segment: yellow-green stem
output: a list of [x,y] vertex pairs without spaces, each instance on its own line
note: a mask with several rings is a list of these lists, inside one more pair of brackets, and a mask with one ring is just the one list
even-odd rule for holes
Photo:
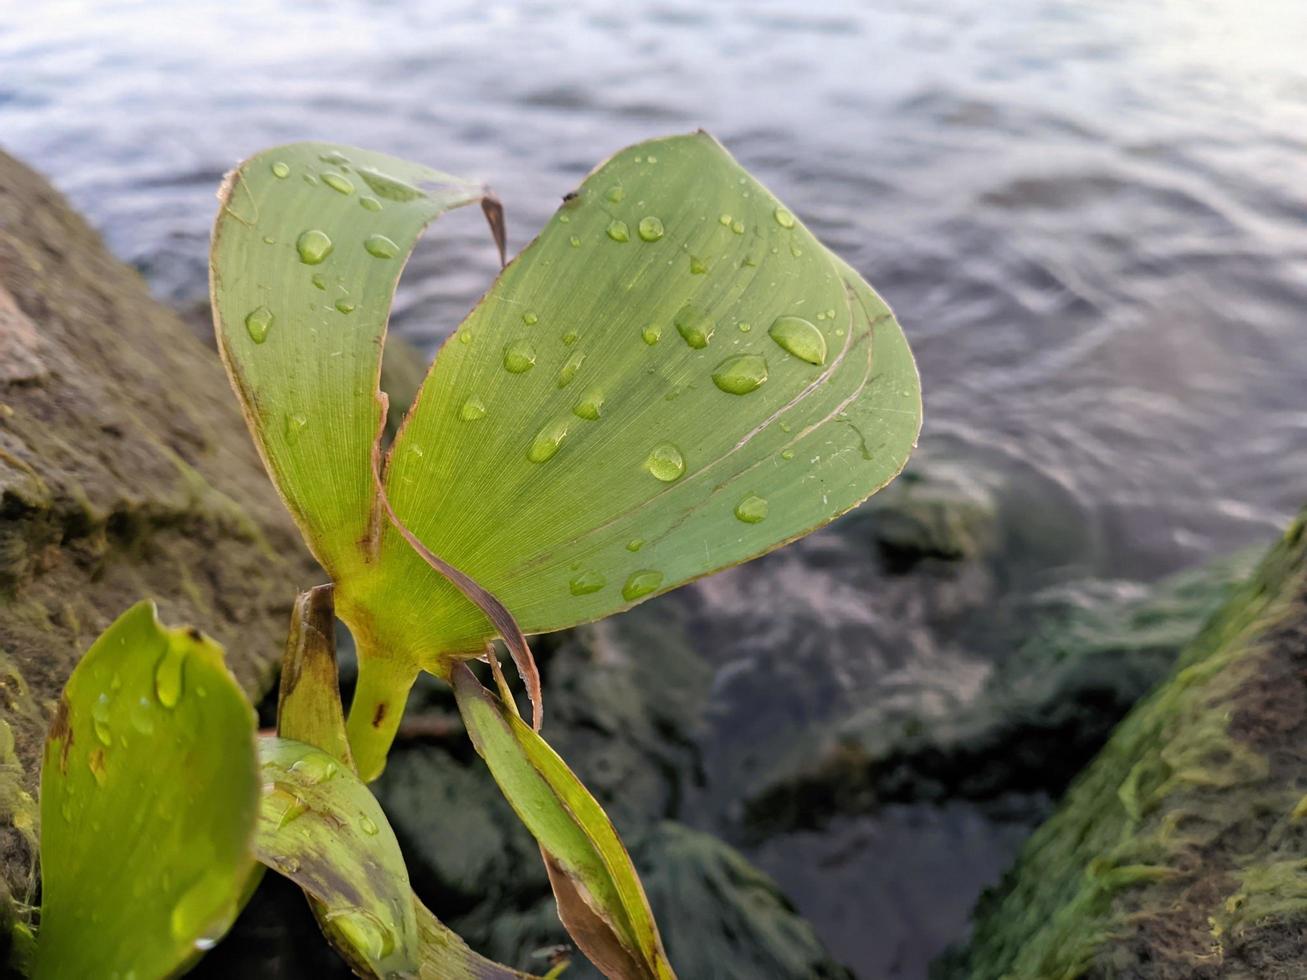
[[347,721],[348,740],[360,778],[368,783],[380,776],[403,714],[408,694],[416,678],[416,669],[390,660],[376,652],[365,650],[360,643],[358,662],[358,678]]

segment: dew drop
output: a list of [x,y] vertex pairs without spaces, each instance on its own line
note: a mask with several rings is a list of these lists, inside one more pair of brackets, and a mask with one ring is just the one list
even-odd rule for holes
[[642,338],[647,345],[652,346],[658,343],[660,339],[662,331],[661,327],[655,324],[649,324],[643,328],[641,334]]
[[290,824],[308,810],[308,805],[299,795],[282,785],[274,784],[271,788],[265,791],[260,804],[264,814],[274,822],[278,830]]
[[573,408],[573,414],[582,419],[592,421],[598,420],[601,416],[602,408],[605,400],[602,392],[597,389],[590,389]]
[[780,455],[783,460],[792,460],[794,457],[794,450],[787,449],[782,451]]
[[247,332],[253,342],[257,344],[264,343],[274,319],[273,313],[265,306],[260,306],[249,313],[245,319]]
[[334,304],[335,309],[339,312],[346,315],[352,313],[356,308],[356,304],[346,299],[342,298],[336,300]]
[[641,219],[638,225],[638,235],[644,242],[655,242],[662,238],[665,232],[663,222],[656,216],[650,215]]
[[155,671],[155,694],[160,703],[167,708],[174,708],[180,700],[184,689],[183,670],[188,651],[188,647],[184,641],[170,640],[167,650],[157,665]]
[[329,780],[337,774],[339,768],[335,760],[325,753],[317,752],[305,756],[291,765],[290,772],[297,775],[307,786],[314,786]]
[[98,785],[102,787],[106,784],[107,778],[107,774],[105,766],[105,753],[103,748],[97,747],[88,754],[88,766],[94,777]]
[[813,365],[821,365],[825,363],[827,352],[825,337],[817,327],[808,320],[795,316],[782,316],[775,320],[769,330],[769,335],[786,352]]
[[379,831],[378,825],[371,819],[365,815],[360,820],[359,825],[364,834],[371,836],[377,835]]
[[486,414],[486,408],[482,400],[474,395],[470,395],[463,403],[459,410],[459,417],[464,421],[474,421],[483,418]]
[[735,219],[731,224],[731,229],[734,234],[738,235],[742,235],[746,229],[743,221],[739,219]]
[[750,332],[752,328],[750,323],[743,321],[738,324],[738,329],[742,332],[746,333]]
[[623,200],[625,195],[624,190],[621,186],[614,186],[609,190],[605,196],[608,201],[615,204],[619,203]]
[[678,448],[670,443],[663,443],[654,447],[644,463],[644,468],[657,479],[663,482],[672,482],[680,478],[685,473],[685,463],[683,455]]
[[375,257],[385,259],[393,258],[398,254],[399,248],[393,240],[381,234],[373,234],[366,239],[364,245],[367,252]]
[[522,316],[522,320],[524,324],[529,326],[534,325],[539,321],[538,315],[532,311],[527,311]]
[[325,290],[327,287],[326,277],[321,273],[314,273],[311,277],[312,284],[319,290]]
[[350,158],[337,150],[333,150],[319,154],[319,159],[324,162],[338,166],[343,166],[350,163]]
[[306,173],[301,176],[305,183],[312,186],[316,186],[319,182],[317,177],[310,173]]
[[571,247],[575,248],[579,248],[581,245],[581,239],[577,236],[574,235],[570,237],[570,243]]
[[569,589],[572,595],[577,596],[592,594],[601,590],[607,584],[604,575],[592,570],[583,572],[570,580]]
[[694,275],[700,275],[704,274],[709,270],[705,260],[695,256],[690,256],[690,272]]
[[362,179],[377,196],[388,200],[400,202],[409,201],[426,196],[421,190],[406,182],[376,170],[368,168],[360,168],[357,172]]
[[634,538],[626,543],[626,550],[633,553],[638,551],[645,545],[645,540],[641,538]]
[[285,179],[290,176],[291,170],[289,165],[282,161],[277,161],[272,164],[271,171],[276,178],[281,179]]
[[218,873],[212,872],[200,876],[181,896],[173,908],[170,918],[170,929],[175,940],[192,943],[197,949],[206,950],[212,948],[226,931],[236,914],[236,908],[229,896],[227,884]]
[[713,382],[721,390],[730,394],[743,395],[757,390],[768,379],[768,370],[766,361],[762,356],[754,354],[740,354],[728,358],[721,362],[712,375]]
[[515,341],[507,344],[504,350],[503,363],[505,370],[513,374],[521,374],[530,370],[536,362],[536,354],[533,347],[525,341]]
[[344,195],[349,195],[353,193],[355,189],[353,183],[347,178],[342,175],[331,172],[326,172],[321,175],[321,181],[334,190]]
[[112,735],[108,724],[110,715],[110,696],[106,693],[102,693],[93,706],[91,713],[96,737],[104,746],[112,746]]
[[774,212],[774,217],[777,223],[783,228],[790,229],[795,226],[795,219],[791,212],[782,207],[777,207]]
[[657,590],[662,583],[663,575],[660,571],[647,569],[634,572],[629,576],[623,586],[622,591],[623,598],[628,601],[632,601],[650,594]]
[[618,243],[625,243],[629,241],[629,230],[627,224],[623,221],[615,219],[607,225],[607,233],[609,238]]
[[140,697],[131,710],[130,717],[130,723],[137,732],[144,735],[154,735],[155,727],[154,706],[152,701],[147,697]]
[[301,414],[287,415],[285,422],[285,438],[288,443],[293,444],[297,442],[301,434],[306,427],[308,423],[307,417]]
[[751,493],[738,502],[734,510],[735,517],[742,522],[752,524],[761,522],[767,517],[768,505],[766,499]]
[[573,330],[567,330],[561,337],[562,343],[566,346],[571,346],[579,339],[579,335],[577,331]]
[[395,941],[393,930],[387,926],[374,914],[362,908],[353,908],[326,913],[324,917],[345,939],[352,946],[373,962],[383,959],[394,951]]
[[715,329],[716,324],[706,313],[688,303],[680,309],[674,319],[674,324],[682,337],[691,348],[700,349],[707,347]]
[[301,260],[304,264],[317,265],[324,261],[331,253],[334,247],[332,241],[324,231],[314,229],[304,231],[297,239],[296,247]]
[[729,213],[724,213],[719,216],[719,222],[722,226],[729,227],[732,221],[732,217]]
[[365,195],[359,197],[359,204],[365,209],[372,212],[379,212],[383,209],[380,201],[373,197]]
[[568,433],[568,421],[564,419],[551,423],[540,430],[535,436],[527,452],[527,459],[534,463],[544,463],[556,455]]
[[561,389],[567,387],[572,381],[585,360],[585,352],[577,351],[570,356],[560,369],[557,378],[557,387]]

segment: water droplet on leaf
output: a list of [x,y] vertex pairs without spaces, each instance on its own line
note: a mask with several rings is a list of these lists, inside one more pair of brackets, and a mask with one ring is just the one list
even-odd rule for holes
[[359,175],[369,187],[377,196],[385,199],[400,202],[409,201],[426,196],[421,190],[406,182],[376,170],[368,168],[362,168],[357,171]]
[[302,233],[297,240],[296,246],[301,260],[304,264],[313,265],[319,264],[330,255],[334,247],[332,241],[324,231],[312,229]]
[[568,424],[566,420],[559,420],[547,425],[536,434],[527,453],[528,461],[535,463],[542,463],[548,461],[557,453],[568,434]]
[[170,709],[177,705],[183,693],[184,683],[183,673],[184,665],[188,652],[188,647],[185,641],[171,639],[168,648],[156,666],[155,675],[155,694],[161,704]]
[[741,354],[725,359],[712,374],[713,383],[722,391],[737,395],[742,395],[755,391],[767,380],[768,374],[767,364],[764,358],[755,354]]
[[560,369],[557,378],[557,388],[564,388],[570,384],[585,360],[585,352],[577,351],[570,356]]
[[694,275],[700,275],[705,274],[708,270],[708,266],[705,260],[696,256],[690,256],[690,272]]
[[736,506],[734,510],[735,517],[739,520],[746,523],[759,523],[767,517],[768,505],[766,499],[751,493],[742,499]]
[[359,198],[360,205],[365,209],[372,212],[379,212],[383,209],[380,201],[370,196],[364,195]]
[[483,418],[486,414],[486,407],[480,398],[472,394],[465,400],[460,408],[459,413],[460,418],[464,421],[474,421]]
[[791,212],[782,207],[777,207],[774,212],[774,217],[777,223],[783,228],[790,229],[795,226],[795,219]]
[[366,239],[364,245],[366,251],[375,257],[385,259],[392,258],[398,254],[399,249],[397,244],[389,238],[380,234],[373,234]]
[[506,370],[514,374],[521,374],[530,370],[536,362],[536,354],[533,347],[525,341],[514,341],[505,346],[504,352],[503,363]]
[[601,416],[602,407],[604,402],[604,396],[602,392],[596,389],[590,389],[573,408],[573,413],[580,418],[592,421],[598,420]]
[[644,465],[645,469],[657,479],[663,482],[672,482],[680,478],[685,473],[685,463],[683,455],[678,448],[670,443],[663,443],[654,447],[647,458]]
[[277,161],[272,164],[271,171],[276,178],[281,179],[285,179],[290,175],[291,171],[289,165],[282,161]]
[[572,578],[569,584],[569,589],[572,595],[577,596],[588,595],[599,591],[607,584],[604,575],[592,570],[584,572]]
[[326,172],[321,175],[321,181],[334,190],[344,195],[351,195],[354,191],[354,185],[350,180],[342,175],[331,172]]
[[538,322],[539,318],[535,312],[531,311],[527,311],[522,316],[522,320],[524,324],[529,326],[534,325]]
[[817,327],[808,320],[795,316],[783,316],[776,319],[769,330],[769,335],[782,349],[794,356],[811,364],[821,365],[825,363],[827,352],[825,337]]
[[652,593],[658,589],[662,582],[664,576],[660,571],[646,569],[634,572],[627,578],[622,590],[623,597],[629,602]]
[[662,238],[665,232],[662,221],[656,216],[649,215],[641,219],[638,225],[638,233],[641,239],[646,242],[655,242]]
[[342,298],[335,301],[334,306],[337,311],[343,314],[351,314],[356,308],[356,304],[346,299]]
[[674,319],[674,324],[682,337],[691,348],[700,349],[707,347],[715,329],[716,324],[706,313],[688,303],[680,309]]
[[661,336],[662,328],[655,324],[649,324],[643,328],[641,335],[645,343],[650,346],[657,344]]
[[625,243],[629,241],[629,229],[625,222],[620,220],[615,219],[608,224],[607,229],[608,237],[614,241],[620,243]]

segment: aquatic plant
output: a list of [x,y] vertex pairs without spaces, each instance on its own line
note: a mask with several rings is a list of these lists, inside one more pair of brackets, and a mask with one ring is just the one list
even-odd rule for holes
[[[414,897],[396,840],[366,783],[380,775],[411,684],[425,670],[450,684],[468,733],[505,797],[539,843],[563,923],[587,957],[611,978],[668,978],[674,976],[632,862],[603,809],[539,734],[544,704],[526,636],[601,618],[698,577],[754,557],[826,524],[890,481],[903,467],[920,427],[920,393],[914,363],[900,328],[882,299],[705,133],[645,142],[618,153],[586,178],[444,344],[391,446],[383,446],[386,395],[378,388],[385,331],[399,272],[425,225],[448,209],[479,203],[504,257],[503,211],[482,185],[369,151],[311,142],[275,148],[244,162],[222,185],[210,277],[218,346],[271,479],[332,582],[298,597],[286,646],[276,735],[256,735],[253,711],[223,665],[221,650],[195,630],[163,628],[148,601],[131,608],[97,640],[70,678],[45,750],[41,798],[43,898],[32,968],[35,977],[164,977],[183,969],[227,930],[266,866],[301,885],[327,937],[361,976],[522,977],[475,954]],[[333,638],[337,614],[356,641],[360,674],[347,720],[341,703]],[[531,705],[528,725],[497,662],[497,638],[513,658]],[[468,665],[486,659],[496,690],[487,690]]]

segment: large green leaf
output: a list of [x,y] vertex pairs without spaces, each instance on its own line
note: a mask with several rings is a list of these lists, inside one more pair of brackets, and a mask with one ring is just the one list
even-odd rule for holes
[[259,789],[252,709],[225,666],[220,648],[194,630],[168,629],[159,624],[153,603],[143,601],[130,609],[105,631],[83,658],[68,681],[46,745],[41,781],[41,829],[42,905],[35,978],[170,976],[214,943],[232,923],[254,863],[251,848]]
[[577,944],[606,975],[621,980],[649,980],[674,977],[640,881],[628,855],[607,815],[579,780],[541,737],[518,717],[514,707],[485,690],[466,666],[459,664],[452,669],[452,680],[460,711],[474,744],[512,807],[540,845],[559,906],[560,916]]
[[[430,549],[496,594],[528,632],[552,630],[603,616],[705,574],[763,553],[831,521],[888,482],[903,468],[920,426],[920,395],[916,370],[902,332],[884,302],[705,133],[642,143],[619,153],[586,179],[443,347],[390,455],[387,492],[399,517]],[[373,593],[385,597],[387,646],[418,643],[428,664],[455,651],[479,652],[490,630],[484,615],[386,528]]]

